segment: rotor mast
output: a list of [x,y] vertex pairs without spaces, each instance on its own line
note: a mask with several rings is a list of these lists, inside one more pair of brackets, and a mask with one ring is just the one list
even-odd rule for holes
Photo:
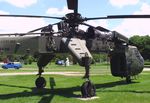
[[72,13],[66,14],[65,19],[64,21],[69,24],[70,28],[70,36],[74,36],[75,35],[77,30],[78,30],[78,27],[81,22],[83,22],[83,20],[81,16],[78,12],[78,0],[67,0],[67,3],[68,9],[75,11]]

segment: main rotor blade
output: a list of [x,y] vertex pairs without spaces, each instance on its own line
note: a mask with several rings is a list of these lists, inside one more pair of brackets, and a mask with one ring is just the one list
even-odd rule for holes
[[78,13],[78,0],[67,0],[68,9],[74,10],[74,13]]
[[[40,30],[49,26],[49,25],[46,26],[44,26],[30,31],[27,33],[32,33]],[[57,25],[59,23],[54,23],[56,24],[49,24],[51,25],[54,26],[52,25]]]
[[[30,33],[4,33],[0,34],[0,36],[13,36],[11,35],[18,36],[31,35],[33,35],[33,33],[28,34]],[[35,33],[34,32],[34,34],[35,34]],[[36,34],[37,34],[37,33],[36,32]],[[39,33],[38,32],[38,34],[39,34]]]
[[85,23],[80,23],[83,25],[94,28],[95,29],[105,32],[109,32],[111,31],[105,28],[100,26],[96,27],[93,26]]
[[[15,36],[19,36],[29,35],[33,35],[37,34],[35,35],[40,34],[50,34],[52,32],[41,32],[39,33],[4,33],[0,34],[0,36],[10,36],[14,35]],[[58,34],[60,32],[53,32],[53,34]]]
[[0,17],[21,17],[34,18],[48,18],[57,19],[61,19],[62,21],[63,17],[56,17],[46,16],[42,16],[30,15],[0,15]]
[[32,33],[40,30],[48,26],[44,26],[39,28],[38,28],[28,32],[28,33]]
[[105,17],[101,17],[89,18],[85,18],[85,21],[89,20],[93,20],[104,19],[127,19],[130,18],[128,19],[132,18],[130,19],[135,18],[133,19],[138,18],[150,18],[150,15],[112,15]]

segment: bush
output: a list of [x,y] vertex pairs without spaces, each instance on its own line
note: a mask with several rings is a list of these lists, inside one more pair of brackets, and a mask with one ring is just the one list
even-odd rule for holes
[[99,63],[103,62],[107,62],[108,61],[108,57],[107,54],[101,53],[92,53],[93,58],[95,62],[99,62]]

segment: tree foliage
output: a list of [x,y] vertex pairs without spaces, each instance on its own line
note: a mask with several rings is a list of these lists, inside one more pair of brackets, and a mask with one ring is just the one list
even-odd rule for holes
[[144,58],[145,60],[148,59],[150,60],[150,36],[149,35],[143,36],[136,36],[138,35],[134,36],[129,39],[131,44],[137,47]]
[[99,63],[103,62],[107,62],[108,60],[108,55],[104,53],[92,53],[93,58],[95,62],[99,62]]

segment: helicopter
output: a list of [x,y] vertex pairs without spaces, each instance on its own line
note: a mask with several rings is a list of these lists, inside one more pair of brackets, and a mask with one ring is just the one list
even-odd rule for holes
[[[81,89],[82,97],[90,97],[95,96],[96,89],[94,85],[90,80],[90,66],[92,62],[93,58],[90,52],[103,52],[107,53],[110,59],[110,64],[111,74],[118,77],[125,78],[127,83],[132,83],[131,77],[140,74],[143,70],[144,64],[144,60],[137,48],[137,47],[130,45],[128,38],[121,34],[116,31],[112,31],[100,26],[95,27],[84,22],[87,21],[105,19],[119,19],[132,18],[130,19],[139,18],[150,18],[150,15],[111,15],[104,17],[95,17],[91,18],[83,17],[78,11],[78,0],[67,0],[68,9],[73,10],[73,12],[67,14],[63,17],[42,16],[30,15],[0,15],[0,17],[16,17],[37,18],[41,18],[56,19],[61,20],[54,24],[49,24],[49,25],[32,30],[26,33],[5,34],[1,34],[1,36],[10,36],[8,37],[1,37],[0,42],[0,52],[4,52],[9,54],[16,53],[22,54],[26,53],[30,53],[34,55],[38,53],[39,58],[37,62],[38,70],[38,77],[35,82],[37,88],[44,88],[46,84],[46,80],[41,76],[44,71],[44,67],[55,57],[56,52],[64,53],[69,51],[72,56],[76,59],[79,65],[85,67],[85,75],[82,77],[87,80],[82,84]],[[86,31],[79,29],[79,25],[84,25],[88,27]],[[52,27],[56,25],[58,28],[58,32],[54,31]],[[41,36],[32,36],[38,34]],[[37,33],[38,30],[42,31],[39,33]],[[11,35],[15,35],[15,37],[11,37]]]

